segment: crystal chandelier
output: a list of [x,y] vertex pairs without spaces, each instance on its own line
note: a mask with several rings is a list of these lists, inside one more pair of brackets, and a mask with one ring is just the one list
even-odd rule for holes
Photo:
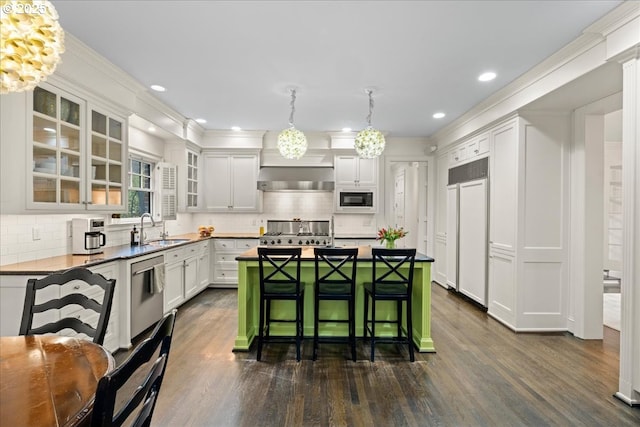
[[368,127],[357,133],[355,140],[355,149],[360,158],[375,158],[382,154],[384,150],[386,142],[383,134],[371,126],[371,118],[373,106],[372,90],[367,90],[369,98],[369,112],[367,119]]
[[60,60],[60,56],[64,51],[64,33],[58,21],[58,15],[52,4],[46,0],[19,0],[9,1],[1,0],[0,5],[0,93],[19,92],[33,89],[40,82],[46,79],[55,69]]
[[295,110],[296,89],[291,89],[291,111],[289,119],[289,128],[284,130],[278,135],[277,146],[279,151],[282,156],[288,159],[299,159],[304,155],[307,149],[307,141],[304,133],[294,128],[293,118]]

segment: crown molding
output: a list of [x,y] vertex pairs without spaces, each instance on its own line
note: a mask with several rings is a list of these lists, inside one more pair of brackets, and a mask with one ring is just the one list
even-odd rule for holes
[[[583,34],[532,68],[524,74],[503,88],[479,103],[457,119],[430,137],[431,143],[443,148],[469,135],[467,127],[475,129],[484,128],[503,119],[504,115],[517,110],[548,92],[541,93],[535,97],[530,94],[526,96],[519,96],[538,85],[543,85],[545,79],[549,79],[552,74],[579,62],[582,56],[599,55],[598,48],[606,44],[606,36],[637,18],[640,14],[640,2],[634,1],[626,1],[583,31]],[[557,78],[553,83],[559,88],[567,82]],[[606,49],[602,49],[604,53],[602,64],[606,59]],[[499,107],[504,107],[501,113]]]

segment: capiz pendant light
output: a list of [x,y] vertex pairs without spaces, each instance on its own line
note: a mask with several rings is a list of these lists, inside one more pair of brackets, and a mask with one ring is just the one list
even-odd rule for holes
[[307,141],[304,133],[298,130],[294,126],[293,119],[295,108],[296,90],[291,88],[291,111],[289,121],[290,128],[284,130],[278,135],[277,146],[279,151],[282,156],[288,159],[299,159],[304,155],[307,149]]
[[48,0],[36,0],[6,1],[2,0],[0,6],[0,93],[20,92],[32,89],[54,72],[64,50],[64,32],[59,23],[57,11]]
[[368,126],[356,135],[354,147],[360,158],[375,158],[382,154],[384,150],[386,142],[383,134],[371,126],[371,118],[373,106],[372,90],[367,90],[369,98],[369,112],[367,119]]

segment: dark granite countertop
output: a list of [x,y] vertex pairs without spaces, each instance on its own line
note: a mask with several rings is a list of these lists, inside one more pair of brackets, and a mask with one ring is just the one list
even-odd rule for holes
[[[258,261],[257,247],[254,247],[237,256],[236,261]],[[372,260],[371,250],[371,246],[358,246],[358,261],[368,262]],[[314,246],[303,246],[301,258],[302,261],[314,261]],[[434,259],[423,254],[417,253],[415,260],[417,262],[434,262]]]

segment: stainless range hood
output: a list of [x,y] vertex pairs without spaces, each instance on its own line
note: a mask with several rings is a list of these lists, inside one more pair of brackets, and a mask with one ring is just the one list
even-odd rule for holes
[[258,178],[257,189],[264,191],[333,191],[335,186],[334,179],[334,169],[330,167],[262,167],[259,172]]

